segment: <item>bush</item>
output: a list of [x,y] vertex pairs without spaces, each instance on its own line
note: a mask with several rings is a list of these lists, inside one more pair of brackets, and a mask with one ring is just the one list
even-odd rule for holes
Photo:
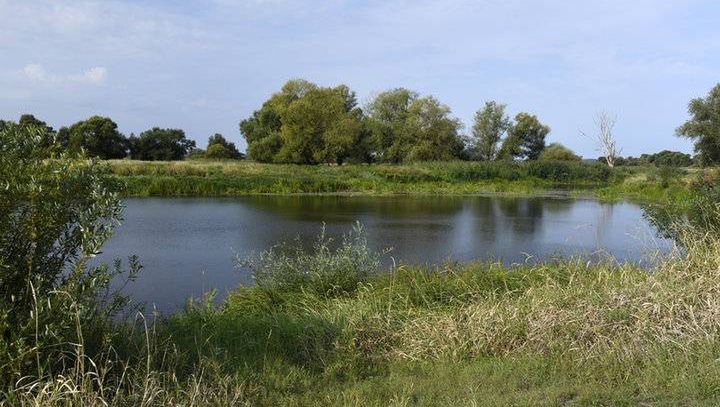
[[339,246],[335,248],[333,239],[326,237],[324,227],[311,252],[304,252],[300,241],[295,241],[294,245],[281,244],[259,254],[242,259],[237,259],[238,266],[250,268],[253,278],[259,287],[266,290],[297,291],[307,289],[324,296],[334,296],[352,292],[364,281],[377,272],[380,264],[380,255],[370,250],[367,245],[367,240],[359,222],[351,232],[343,236]]
[[581,161],[581,158],[568,148],[558,143],[553,143],[544,149],[537,160],[544,161]]
[[[98,253],[102,245],[111,235],[122,209],[117,193],[119,185],[106,169],[93,160],[49,153],[55,147],[44,144],[42,129],[10,124],[0,130],[0,261],[0,351],[0,385],[4,387],[25,375],[39,375],[62,367],[66,359],[89,353],[103,341],[101,327],[110,315],[126,304],[127,300],[109,292],[111,279],[122,271],[118,262],[113,269],[106,266],[88,267],[86,262]],[[137,271],[139,267],[133,258],[132,270]]]

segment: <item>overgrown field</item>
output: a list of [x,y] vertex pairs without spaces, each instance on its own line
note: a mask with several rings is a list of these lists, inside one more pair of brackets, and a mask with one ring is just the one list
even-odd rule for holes
[[110,161],[111,171],[127,183],[126,196],[232,196],[254,194],[342,193],[359,194],[484,194],[497,193],[515,195],[527,195],[563,191],[578,194],[594,194],[602,199],[612,200],[622,198],[665,202],[669,200],[681,202],[690,196],[689,185],[703,173],[712,173],[712,170],[693,170],[647,167],[629,167],[610,170],[605,165],[567,162],[451,162],[404,165],[368,165],[312,166],[265,164],[232,161],[218,162],[196,161],[164,162]]

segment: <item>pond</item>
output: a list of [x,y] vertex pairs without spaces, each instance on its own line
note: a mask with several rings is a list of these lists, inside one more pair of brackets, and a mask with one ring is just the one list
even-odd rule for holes
[[490,260],[508,263],[533,262],[561,256],[585,256],[591,259],[609,255],[620,261],[647,263],[652,256],[670,250],[672,242],[658,237],[656,229],[643,217],[643,211],[639,206],[625,202],[608,204],[586,199],[422,196],[361,197],[343,196],[253,196],[236,198],[127,199],[124,220],[99,257],[99,261],[110,262],[115,258],[126,260],[129,255],[138,255],[144,268],[138,280],[125,288],[137,300],[145,303],[148,309],[170,312],[182,307],[190,296],[197,298],[212,289],[217,289],[220,297],[239,284],[253,284],[249,271],[235,269],[234,256],[245,256],[298,237],[307,244],[313,243],[324,224],[328,236],[339,237],[350,230],[357,220],[364,226],[371,247],[378,250],[392,248],[384,260],[388,266],[393,259],[407,263],[440,263],[449,259],[456,261]]

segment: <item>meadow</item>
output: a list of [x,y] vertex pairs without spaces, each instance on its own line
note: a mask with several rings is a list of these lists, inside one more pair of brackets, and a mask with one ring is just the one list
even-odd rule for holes
[[616,200],[625,198],[640,201],[682,203],[690,197],[692,184],[702,177],[713,174],[713,170],[642,167],[621,167],[610,169],[599,163],[557,162],[462,162],[423,163],[400,165],[322,165],[316,166],[265,164],[243,161],[211,161],[149,162],[122,160],[110,160],[109,165],[112,173],[126,183],[125,196],[214,196],[218,197],[257,194],[348,194],[378,195],[397,194],[432,194],[436,195],[457,194],[497,194],[525,196],[542,194],[591,195],[603,200]]

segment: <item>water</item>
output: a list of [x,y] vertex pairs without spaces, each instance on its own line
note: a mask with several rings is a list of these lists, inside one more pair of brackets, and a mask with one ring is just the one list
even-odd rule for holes
[[645,262],[651,252],[666,252],[671,242],[657,238],[657,232],[643,217],[642,208],[630,203],[607,204],[580,199],[472,197],[359,197],[337,196],[258,196],[226,199],[128,199],[123,223],[105,247],[99,260],[107,262],[133,254],[138,255],[144,268],[138,280],[125,288],[135,299],[166,313],[182,307],[188,297],[197,297],[215,288],[221,296],[239,284],[253,284],[247,270],[237,270],[234,266],[234,255],[244,256],[299,236],[304,242],[313,242],[324,223],[328,235],[338,237],[349,230],[357,220],[364,225],[370,245],[376,249],[393,248],[388,256],[410,263],[436,263],[451,259],[461,261],[491,259],[508,263],[543,260],[557,256],[580,255],[596,258],[601,255],[611,255],[620,261]]

